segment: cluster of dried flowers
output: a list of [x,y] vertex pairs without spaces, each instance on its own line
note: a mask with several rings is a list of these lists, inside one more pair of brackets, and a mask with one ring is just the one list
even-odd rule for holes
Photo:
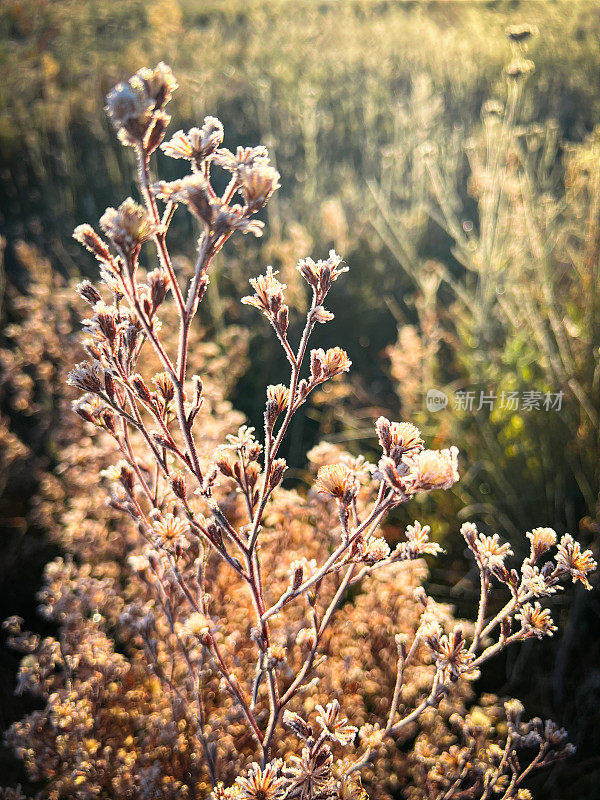
[[[88,224],[77,228],[74,235],[99,259],[103,286],[81,283],[78,292],[91,307],[84,345],[89,358],[70,372],[69,382],[84,393],[74,408],[89,429],[84,444],[74,439],[66,468],[72,476],[89,460],[90,436],[104,461],[116,447],[120,460],[101,469],[110,492],[109,508],[100,504],[103,488],[81,478],[64,518],[78,560],[59,559],[49,566],[42,601],[44,612],[61,625],[60,637],[42,640],[20,632],[19,620],[8,621],[15,643],[28,651],[21,670],[21,688],[38,690],[48,705],[14,727],[10,738],[36,779],[47,780],[51,797],[176,797],[256,800],[366,798],[363,782],[384,799],[401,789],[408,798],[497,797],[527,799],[523,783],[534,770],[570,753],[565,733],[549,723],[521,721],[522,707],[486,698],[469,710],[470,687],[482,664],[511,643],[552,634],[555,625],[540,600],[556,592],[564,578],[586,583],[595,561],[568,534],[559,541],[550,528],[531,531],[531,553],[518,570],[505,565],[511,548],[466,522],[461,531],[481,573],[481,595],[476,622],[460,624],[422,588],[425,556],[441,552],[427,527],[415,522],[393,550],[380,531],[388,512],[420,493],[449,488],[459,479],[457,449],[428,450],[413,424],[376,420],[381,456],[376,465],[329,446],[317,447],[309,456],[319,472],[307,497],[281,486],[287,466],[279,451],[293,416],[315,388],[350,369],[350,360],[342,348],[308,349],[314,328],[333,319],[324,305],[330,286],[347,270],[333,251],[324,262],[305,258],[297,265],[313,296],[299,343],[290,342],[285,287],[271,270],[250,282],[254,293],[242,299],[267,316],[291,366],[288,383],[266,387],[263,437],[242,424],[219,392],[219,372],[194,353],[193,318],[208,286],[211,261],[236,231],[261,235],[263,224],[254,218],[279,184],[265,147],[222,149],[223,129],[214,117],[163,144],[169,118],[164,109],[177,85],[169,68],[161,63],[153,70],[142,70],[108,95],[108,112],[123,143],[136,151],[142,205],[129,198],[99,220],[105,240]],[[184,204],[200,225],[197,258],[185,292],[165,242],[176,206]],[[175,182],[150,182],[150,155],[160,146],[170,156],[190,161],[191,174]],[[142,245],[153,243],[160,266],[145,273],[139,263]],[[503,586],[509,598],[496,614],[488,611],[493,583]],[[211,168],[220,166],[232,176],[219,197],[211,182]],[[540,564],[541,557],[556,544],[556,559]],[[396,745],[415,740],[408,755]]]

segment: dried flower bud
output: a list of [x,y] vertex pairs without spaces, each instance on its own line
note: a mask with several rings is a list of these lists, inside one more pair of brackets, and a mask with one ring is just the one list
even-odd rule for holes
[[85,421],[96,425],[97,421],[91,412],[91,407],[85,402],[80,401],[82,400],[77,400],[72,403],[72,410],[76,413]]
[[323,377],[323,365],[324,351],[321,349],[311,350],[310,356],[311,380],[316,383]]
[[75,387],[85,392],[90,392],[96,394],[100,393],[103,387],[100,376],[101,375],[99,362],[94,362],[90,363],[85,361],[77,364],[75,368],[68,373],[67,384]]
[[474,550],[476,547],[477,538],[478,534],[478,530],[475,524],[470,522],[466,522],[461,526],[460,533],[465,539],[470,549]]
[[147,274],[147,279],[150,290],[150,295],[153,311],[154,311],[161,305],[165,298],[168,290],[169,282],[169,277],[162,269],[156,269]]
[[[108,246],[94,230],[89,224],[83,224],[76,227],[73,233],[73,238],[85,247],[101,262],[112,262],[112,257]],[[91,284],[87,280],[77,286],[77,289],[83,298],[91,302],[78,287],[85,287],[85,291],[89,293]],[[102,299],[98,293],[98,297],[94,303]]]
[[245,467],[245,477],[248,488],[251,489],[255,486],[261,471],[260,465],[256,461],[252,461]]
[[133,470],[129,465],[123,463],[117,468],[118,472],[118,479],[125,490],[130,495],[132,495],[135,483],[135,474]]
[[171,474],[171,487],[176,497],[183,501],[186,501],[187,491],[184,476],[182,472],[177,472]]
[[175,392],[172,379],[169,373],[165,372],[154,374],[152,381],[158,391],[165,401],[171,401],[174,397]]
[[312,312],[312,319],[314,322],[324,324],[334,319],[334,314],[329,311],[322,306],[317,306]]
[[269,482],[269,487],[271,490],[277,487],[281,482],[287,466],[286,459],[280,458],[273,461],[271,474]]
[[110,433],[114,435],[116,432],[116,418],[114,413],[108,408],[104,408],[99,416],[99,420],[103,427]]
[[114,401],[116,394],[116,387],[114,379],[110,372],[106,371],[104,375],[104,382],[105,390],[106,394],[111,401]]
[[236,465],[231,459],[230,454],[225,450],[219,451],[219,453],[215,463],[220,472],[226,477],[230,478],[234,477],[234,470]]
[[304,575],[304,566],[303,562],[299,561],[294,561],[291,565],[291,569],[293,570],[291,586],[292,590],[295,591],[300,587],[303,581]]
[[288,728],[297,736],[302,740],[306,740],[312,737],[313,733],[310,725],[296,713],[289,710],[286,710],[283,715],[282,721],[284,726]]
[[289,400],[289,389],[281,383],[277,385],[269,385],[267,388],[267,401],[265,411],[265,421],[268,428],[272,428],[278,416],[286,410]]
[[148,405],[152,405],[152,396],[149,389],[141,375],[135,374],[130,377],[130,382],[135,392],[142,401]]
[[144,138],[143,145],[144,151],[149,155],[153,153],[163,141],[166,131],[171,119],[171,117],[163,112],[157,112],[154,116],[153,120]]
[[102,301],[102,297],[90,281],[86,280],[76,285],[75,289],[77,293],[89,304],[93,306]]
[[282,305],[280,309],[278,310],[276,318],[277,327],[282,335],[286,335],[285,334],[288,328],[289,316],[289,309],[287,305]]
[[376,429],[378,434],[379,442],[383,450],[385,455],[389,455],[392,444],[391,431],[391,423],[387,418],[380,416],[376,422]]

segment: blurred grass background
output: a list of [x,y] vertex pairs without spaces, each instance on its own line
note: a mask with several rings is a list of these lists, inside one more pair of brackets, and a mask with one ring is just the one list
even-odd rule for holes
[[[44,269],[64,278],[94,273],[94,266],[69,237],[75,224],[96,219],[132,191],[130,154],[118,144],[102,110],[106,91],[139,68],[162,59],[171,64],[181,85],[171,106],[171,131],[197,124],[206,113],[220,117],[225,127],[225,145],[266,143],[282,176],[282,188],[270,201],[265,239],[231,246],[217,265],[203,322],[217,329],[233,321],[250,327],[251,364],[238,386],[234,402],[259,427],[265,383],[279,383],[283,363],[265,328],[238,300],[251,277],[269,263],[281,271],[297,308],[304,302],[293,266],[301,255],[322,256],[334,246],[352,267],[348,279],[335,285],[331,305],[337,320],[322,335],[323,345],[346,345],[355,364],[348,388],[336,384],[291,428],[288,458],[295,465],[320,435],[354,449],[373,450],[372,421],[381,412],[418,423],[436,445],[458,444],[467,471],[455,494],[409,511],[436,529],[449,553],[443,572],[432,574],[434,588],[466,613],[475,593],[471,574],[457,584],[465,569],[464,552],[456,545],[457,516],[466,505],[469,517],[509,538],[518,552],[524,531],[538,524],[578,534],[586,546],[596,546],[598,530],[600,375],[599,371],[600,3],[574,0],[491,2],[379,2],[375,0],[243,0],[71,1],[5,0],[0,6],[0,224],[5,243],[6,292],[2,302],[3,347],[14,347],[8,334],[17,295],[28,290],[33,246]],[[599,797],[600,664],[598,592],[579,591],[556,602],[562,638],[511,655],[484,675],[481,688],[519,695],[530,713],[552,716],[567,727],[580,755],[541,782],[538,797]],[[20,612],[35,629],[34,596],[42,566],[51,551],[44,532],[28,521],[33,474],[27,460],[1,466],[7,555],[0,579],[3,615]],[[562,412],[499,413],[427,413],[422,397],[429,387],[494,391],[564,391]],[[52,427],[47,420],[64,389],[47,386],[44,411],[15,407],[10,381],[0,379],[3,424],[43,469],[52,469]],[[505,26],[527,22],[540,28],[526,55],[535,62],[535,73],[521,83],[515,115],[480,113],[490,97],[510,110],[511,99],[503,69],[513,56]],[[183,213],[172,224],[172,251],[192,255],[192,228]],[[5,656],[3,724],[20,712],[10,697],[15,657]],[[162,178],[180,176],[181,164],[159,155],[156,167]]]

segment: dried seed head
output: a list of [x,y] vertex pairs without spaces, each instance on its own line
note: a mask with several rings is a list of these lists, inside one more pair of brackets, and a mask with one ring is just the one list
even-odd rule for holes
[[548,609],[544,609],[538,601],[533,604],[526,603],[515,616],[521,623],[521,635],[525,638],[532,638],[530,637],[542,638],[546,636],[552,636],[557,629],[554,625],[552,618]]
[[215,155],[214,162],[215,163],[237,176],[240,169],[251,169],[255,162],[266,164],[270,163],[268,151],[266,147],[259,145],[259,146],[246,148],[238,146],[235,154],[225,148],[218,150]]
[[427,554],[436,555],[442,551],[442,548],[435,542],[430,541],[429,535],[430,531],[430,526],[423,526],[416,520],[413,525],[408,525],[406,529],[406,541],[399,546],[403,554],[410,558],[417,558]]
[[219,236],[231,231],[238,231],[245,235],[250,233],[259,238],[263,235],[264,224],[261,220],[249,219],[247,214],[241,206],[236,204],[232,206],[224,205],[219,201],[215,201],[213,228],[215,235]]
[[117,209],[107,208],[100,220],[100,225],[115,247],[128,259],[136,248],[146,241],[155,236],[158,231],[158,226],[151,221],[145,209],[131,198],[127,198]]
[[143,68],[137,71],[135,75],[130,79],[130,84],[136,88],[139,87],[144,91],[146,96],[152,103],[153,110],[161,110],[171,100],[172,94],[178,87],[175,77],[170,67],[163,62],[159,62],[155,68]]
[[419,429],[410,423],[406,422],[397,422],[391,423],[386,417],[379,417],[376,423],[379,441],[385,455],[391,456],[398,463],[404,454],[417,452],[423,449],[423,441]]
[[561,539],[556,557],[556,562],[557,566],[563,573],[567,573],[571,575],[573,582],[579,581],[584,585],[586,589],[590,590],[591,586],[587,578],[588,573],[595,570],[597,565],[590,550],[582,551],[578,542],[576,542],[570,534],[565,534]]
[[151,186],[153,194],[163,200],[185,204],[190,212],[209,227],[212,227],[219,205],[211,193],[209,184],[205,177],[197,172],[175,181],[169,182],[160,181]]
[[525,534],[529,538],[531,545],[531,551],[530,558],[533,563],[544,553],[556,544],[557,538],[557,534],[552,528],[542,527],[538,527]]
[[382,536],[369,541],[362,549],[362,559],[366,564],[373,565],[387,558],[390,554],[390,548],[386,540]]
[[165,299],[169,284],[169,277],[162,269],[156,269],[147,274],[147,279],[150,289],[150,295],[152,306],[154,311],[160,306]]
[[239,166],[237,173],[242,195],[250,213],[255,213],[264,206],[274,191],[280,187],[279,180],[280,176],[276,169],[272,167],[267,159],[256,159],[250,164],[246,163]]
[[345,350],[338,347],[334,347],[325,351],[321,348],[311,351],[311,380],[314,382],[321,382],[344,372],[348,371],[352,363],[349,358]]
[[513,551],[508,543],[501,544],[499,538],[498,534],[487,536],[480,532],[478,539],[475,544],[475,552],[482,567],[494,571],[498,571],[501,575],[505,557],[513,556]]
[[161,148],[170,158],[190,160],[193,169],[197,170],[205,159],[213,155],[222,142],[224,133],[222,124],[216,117],[205,117],[202,128],[193,127],[186,135],[182,130],[176,132],[169,142],[164,143]]
[[297,265],[297,269],[313,289],[317,300],[318,304],[322,303],[333,282],[338,279],[341,274],[348,271],[348,267],[342,266],[342,259],[334,250],[330,250],[328,260],[320,260],[316,262],[311,258],[305,258],[300,260]]
[[241,302],[248,305],[252,305],[262,311],[270,318],[274,317],[283,305],[284,299],[283,291],[287,286],[279,282],[271,266],[268,266],[265,274],[249,280],[250,283],[255,292],[253,296],[246,296],[242,298]]
[[186,536],[189,530],[188,524],[183,520],[175,516],[171,513],[167,513],[164,517],[160,517],[153,525],[153,531],[156,545],[170,549],[178,545],[184,547],[188,544]]
[[322,730],[322,733],[328,738],[336,741],[343,746],[347,746],[353,742],[358,730],[357,728],[348,724],[348,719],[342,716],[339,702],[335,700],[327,704],[325,708],[321,705],[317,705],[315,709],[317,713],[316,720]]
[[354,475],[345,464],[339,463],[340,464],[325,465],[319,468],[314,486],[317,492],[337,498],[343,505],[347,505],[357,496],[359,485]]
[[154,103],[145,90],[144,86],[138,82],[135,86],[130,82],[121,82],[110,91],[106,98],[106,111],[122,142],[127,145],[137,145],[141,144],[152,120],[154,109]]
[[193,612],[186,620],[183,627],[184,627],[185,632],[193,636],[202,637],[210,632],[211,624],[210,619],[200,612]]
[[314,322],[324,324],[334,319],[334,314],[329,311],[322,306],[317,306],[312,312],[312,318]]
[[429,491],[435,489],[448,489],[459,480],[458,465],[458,450],[455,446],[445,450],[424,450],[413,456],[404,457],[410,469],[410,473],[406,480],[411,487],[412,491]]
[[461,628],[457,626],[449,635],[435,636],[427,636],[426,641],[431,651],[437,667],[443,672],[445,679],[455,682],[464,672],[468,671],[470,663],[474,660],[475,656],[469,652]]
[[310,725],[296,713],[289,710],[286,710],[283,715],[282,721],[284,726],[288,728],[297,736],[304,741],[312,736],[312,729]]

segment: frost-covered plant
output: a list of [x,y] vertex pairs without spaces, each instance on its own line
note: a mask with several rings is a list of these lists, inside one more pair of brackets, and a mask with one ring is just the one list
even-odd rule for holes
[[[49,567],[42,599],[45,612],[61,624],[60,638],[41,640],[20,633],[18,619],[9,622],[15,641],[30,651],[22,666],[21,688],[35,688],[48,698],[47,708],[14,727],[11,738],[36,778],[46,778],[55,797],[202,797],[264,799],[364,798],[361,774],[382,798],[402,787],[408,797],[528,797],[522,785],[532,771],[569,753],[565,732],[539,720],[522,722],[520,704],[509,703],[504,710],[490,697],[468,711],[468,685],[486,661],[512,643],[550,635],[556,629],[542,602],[569,578],[586,584],[594,559],[571,538],[542,527],[529,532],[530,554],[517,569],[507,565],[512,548],[466,522],[460,529],[480,573],[481,594],[475,623],[459,623],[421,587],[423,557],[441,553],[427,526],[415,522],[392,550],[381,530],[387,514],[419,493],[450,488],[459,478],[457,449],[428,450],[416,426],[379,417],[375,425],[382,453],[377,465],[324,446],[310,454],[319,472],[308,496],[282,487],[287,465],[280,452],[290,421],[315,388],[349,370],[350,360],[342,348],[308,348],[314,330],[334,317],[325,307],[328,290],[348,269],[333,251],[326,260],[301,259],[297,267],[310,289],[311,301],[299,342],[290,340],[285,288],[271,268],[250,281],[253,293],[241,301],[259,309],[273,328],[290,365],[288,382],[267,387],[262,436],[246,425],[223,436],[214,394],[200,373],[191,374],[193,319],[207,290],[211,262],[235,231],[261,236],[263,224],[255,217],[278,187],[279,176],[263,147],[223,149],[223,126],[214,118],[163,143],[169,118],[164,109],[177,85],[170,69],[162,63],[152,70],[143,69],[108,95],[107,110],[122,142],[136,153],[141,204],[129,198],[100,218],[104,239],[89,225],[79,225],[74,234],[100,261],[102,285],[79,284],[79,293],[92,309],[84,324],[87,359],[70,372],[69,383],[84,393],[74,406],[80,418],[106,435],[121,459],[100,472],[110,487],[110,509],[90,504],[89,513],[100,522],[87,528],[83,563],[59,559]],[[172,263],[166,239],[171,218],[181,204],[198,221],[198,256],[186,288]],[[168,156],[190,161],[190,175],[171,183],[150,180],[150,156],[160,145]],[[142,248],[153,244],[160,266],[147,272],[140,263]],[[212,169],[223,168],[231,177],[221,196],[212,184]],[[395,744],[415,739],[410,757],[400,755]],[[98,497],[102,490],[90,483],[77,492]],[[89,446],[73,450],[82,463],[89,459]],[[556,545],[555,560],[539,561]],[[500,605],[493,587],[506,593]]]
[[[578,144],[562,140],[558,123],[551,119],[529,119],[537,111],[527,90],[534,64],[524,56],[536,30],[526,24],[506,30],[514,58],[504,67],[505,93],[482,104],[481,123],[460,142],[449,146],[437,137],[438,119],[432,114],[420,128],[420,140],[412,154],[427,176],[425,197],[411,197],[409,211],[395,187],[403,181],[389,179],[389,186],[371,186],[379,210],[373,216],[379,233],[414,286],[415,324],[400,324],[397,341],[389,350],[392,374],[404,412],[426,425],[424,394],[434,386],[475,398],[461,406],[458,394],[443,415],[455,439],[477,467],[462,487],[463,499],[475,505],[483,521],[492,526],[502,513],[504,530],[511,534],[541,513],[549,520],[578,524],[577,513],[596,516],[600,483],[597,457],[600,397],[598,379],[598,207],[600,200],[597,129]],[[419,207],[451,239],[452,253],[424,263],[414,243]],[[538,401],[549,393],[560,398],[559,414],[533,414],[529,411],[549,408]],[[494,407],[480,401],[481,395],[496,398]]]

